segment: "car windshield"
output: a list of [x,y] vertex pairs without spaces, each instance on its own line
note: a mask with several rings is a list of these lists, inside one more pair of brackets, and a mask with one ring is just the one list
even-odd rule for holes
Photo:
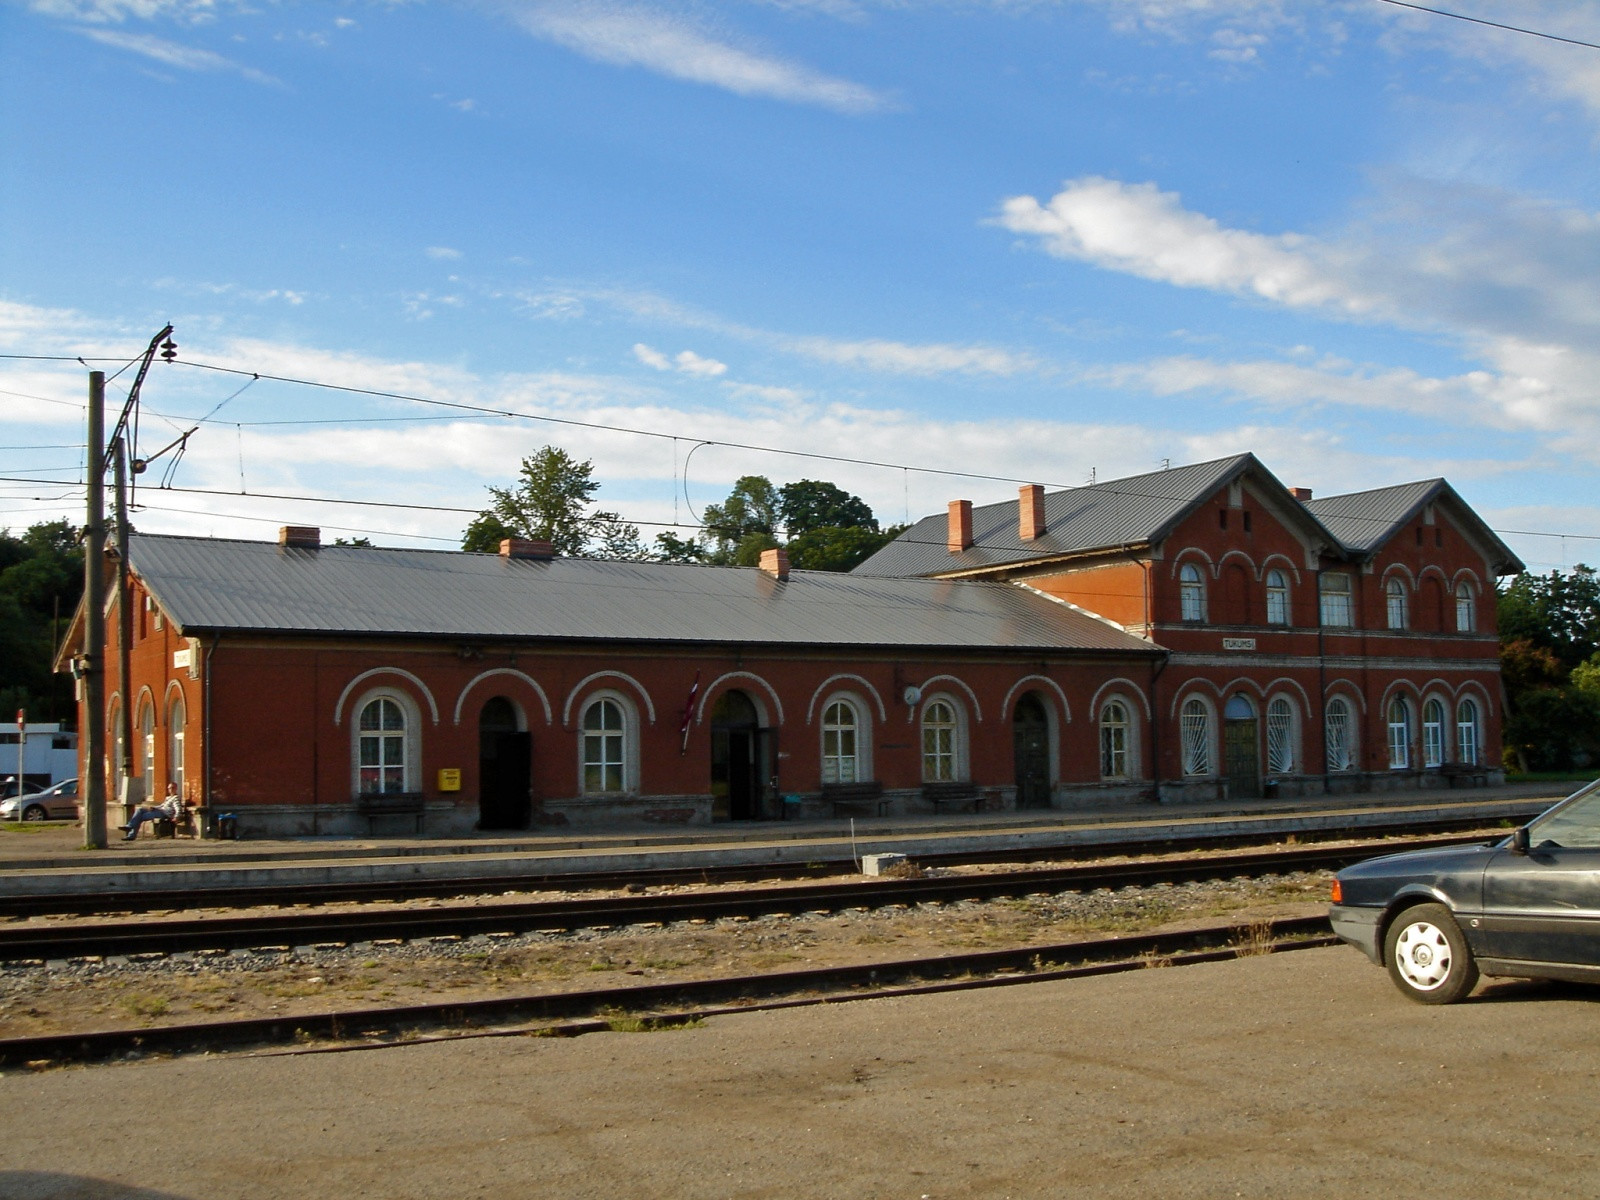
[[1600,848],[1600,788],[1570,802],[1535,820],[1529,827],[1530,843],[1535,846],[1548,845],[1576,848]]

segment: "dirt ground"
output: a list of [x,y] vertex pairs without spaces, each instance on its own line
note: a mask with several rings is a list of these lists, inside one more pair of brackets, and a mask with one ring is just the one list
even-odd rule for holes
[[1492,984],[1466,1005],[1430,1009],[1402,1000],[1381,972],[1351,949],[1334,948],[1011,988],[729,1016],[671,1032],[469,1041],[357,1052],[187,1058],[9,1076],[3,1082],[8,1129],[0,1141],[0,1194],[11,1200],[252,1200],[309,1197],[663,1200],[1112,1198],[1345,1200],[1386,1195],[1577,1198],[1600,1196],[1600,1153],[1593,1136],[1595,1095],[1600,1094],[1599,990],[1557,985]]
[[[312,947],[280,952],[75,960],[52,964],[0,967],[0,1038],[392,1006],[437,1001],[584,990],[1031,946],[1224,921],[1242,926],[1268,916],[1308,915],[1326,910],[1327,876],[1320,872],[1279,877],[1036,896],[1011,900],[823,913],[796,912],[793,916],[589,930],[553,935],[488,936],[407,943]],[[469,902],[476,909],[494,902],[481,897]]]

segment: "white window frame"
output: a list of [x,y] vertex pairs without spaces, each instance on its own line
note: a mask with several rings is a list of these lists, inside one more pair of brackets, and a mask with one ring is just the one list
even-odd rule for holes
[[1181,565],[1179,572],[1179,589],[1181,618],[1184,622],[1201,623],[1206,620],[1206,591],[1203,573],[1196,564],[1191,562]]
[[384,731],[362,730],[362,717],[371,703],[377,700],[389,700],[398,706],[404,722],[402,790],[405,794],[422,791],[421,753],[422,729],[421,711],[415,700],[406,692],[394,687],[379,687],[364,692],[348,710],[352,715],[349,723],[350,739],[351,795],[357,797],[365,794],[362,787],[362,733],[383,735]]
[[[626,694],[606,688],[586,697],[580,710],[577,730],[578,792],[586,796],[611,796],[634,794],[639,786],[638,718],[636,709]],[[591,714],[600,713],[602,722],[607,708],[615,710],[621,728],[603,725],[591,728]],[[591,783],[590,767],[598,767],[601,773],[597,783]],[[614,768],[616,773],[609,779],[606,774]],[[619,787],[607,786],[614,781]]]
[[1411,706],[1404,696],[1395,696],[1386,708],[1386,723],[1389,754],[1389,766],[1391,770],[1405,770],[1411,767],[1411,743],[1412,725]]
[[1290,594],[1287,574],[1278,568],[1266,572],[1266,616],[1267,624],[1285,626],[1290,625]]
[[1464,581],[1458,584],[1455,592],[1456,614],[1456,627],[1458,632],[1474,632],[1476,628],[1476,594],[1471,584]]
[[1458,761],[1471,765],[1478,765],[1481,757],[1481,711],[1476,700],[1471,697],[1461,697],[1456,706],[1456,752]]
[[1320,607],[1321,625],[1329,627],[1348,628],[1353,626],[1353,612],[1351,576],[1345,572],[1329,572],[1320,576]]
[[155,704],[147,698],[140,707],[138,733],[140,752],[140,776],[147,800],[155,797],[154,782],[155,742]]
[[[819,757],[822,784],[850,784],[871,781],[871,726],[866,704],[853,694],[837,693],[826,698],[821,709]],[[851,717],[847,723],[839,720],[844,715]]]
[[[391,695],[378,695],[366,700],[357,707],[354,725],[356,747],[357,795],[404,794],[412,789],[408,767],[410,731],[407,710]],[[369,787],[366,775],[369,770],[376,771],[375,786]],[[371,749],[373,761],[367,761]],[[369,713],[374,724],[368,724]],[[391,715],[397,724],[390,724]]]
[[1428,767],[1439,767],[1445,762],[1445,730],[1447,710],[1442,700],[1437,697],[1432,697],[1424,702],[1422,710],[1422,738],[1423,766]]
[[1297,749],[1295,706],[1285,697],[1279,696],[1270,700],[1266,708],[1266,731],[1267,767],[1269,774],[1277,776],[1293,774],[1298,756]]
[[180,694],[174,697],[168,709],[168,733],[167,740],[168,750],[167,781],[174,784],[180,797],[185,796],[185,769],[186,705],[184,697]]
[[1183,704],[1180,713],[1180,725],[1183,775],[1187,777],[1204,777],[1212,774],[1212,730],[1211,709],[1199,697],[1192,697]]
[[1125,780],[1133,778],[1132,729],[1131,711],[1127,702],[1119,697],[1110,697],[1101,707],[1099,718],[1100,768],[1101,778],[1105,780]]
[[[920,725],[922,777],[923,783],[965,782],[968,777],[964,708],[952,696],[941,693],[930,697],[923,706]],[[940,718],[935,711],[943,707],[948,718]]]
[[1387,627],[1392,630],[1403,630],[1409,628],[1410,616],[1410,607],[1408,590],[1404,582],[1397,574],[1389,578],[1385,585],[1385,592]]
[[1355,735],[1356,729],[1352,704],[1345,697],[1335,696],[1328,699],[1324,712],[1325,758],[1329,773],[1347,772],[1355,769],[1357,760]]

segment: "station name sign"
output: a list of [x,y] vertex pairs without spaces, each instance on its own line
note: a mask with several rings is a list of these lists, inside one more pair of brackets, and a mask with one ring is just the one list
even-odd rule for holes
[[1223,649],[1229,651],[1254,651],[1256,647],[1256,639],[1252,637],[1225,637],[1222,643]]

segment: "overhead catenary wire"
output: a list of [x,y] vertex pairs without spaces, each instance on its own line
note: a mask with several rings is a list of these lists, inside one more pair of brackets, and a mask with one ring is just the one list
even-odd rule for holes
[[1381,3],[1430,14],[1528,36],[1587,48],[1600,49],[1600,43],[1592,42],[1524,27],[1516,26],[1439,8],[1413,3],[1408,0],[1377,0]]

